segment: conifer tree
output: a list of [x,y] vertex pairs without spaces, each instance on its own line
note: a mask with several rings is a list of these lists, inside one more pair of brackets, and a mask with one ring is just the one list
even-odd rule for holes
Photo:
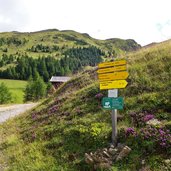
[[2,82],[0,85],[0,104],[4,104],[10,102],[12,100],[12,96],[8,88],[5,84],[5,83]]

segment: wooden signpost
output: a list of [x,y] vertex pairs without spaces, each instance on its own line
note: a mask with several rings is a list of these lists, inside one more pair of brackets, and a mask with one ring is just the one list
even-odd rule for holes
[[104,109],[107,109],[112,110],[112,115],[111,113],[112,121],[112,142],[115,146],[117,143],[117,109],[121,110],[122,108],[123,110],[123,104],[124,102],[123,97],[118,97],[118,89],[124,88],[127,86],[128,82],[125,80],[128,76],[129,75],[127,71],[126,62],[127,64],[126,60],[117,60],[119,61],[105,62],[98,64],[98,69],[97,71],[100,84],[100,90],[108,90],[108,97],[104,97],[102,100],[102,105]]

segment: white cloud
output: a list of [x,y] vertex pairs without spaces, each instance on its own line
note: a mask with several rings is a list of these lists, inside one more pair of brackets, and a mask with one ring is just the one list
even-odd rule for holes
[[[167,21],[171,20],[170,5],[171,4],[170,0],[127,0],[5,0],[0,0],[0,4],[2,2],[0,9],[0,26],[2,25],[3,24],[9,27],[4,27],[5,30],[1,27],[0,31],[5,31],[12,29],[22,31],[33,31],[51,28],[56,28],[61,30],[68,29],[77,31],[81,32],[85,32],[89,34],[93,37],[100,39],[104,39],[117,37],[126,39],[130,38],[134,39],[139,43],[144,45],[153,42],[157,41],[161,41],[167,38],[170,38],[170,25],[164,24]],[[2,11],[4,8],[5,5],[5,10]]]
[[169,20],[168,20],[165,22],[161,23],[157,23],[157,25],[156,25],[158,30],[162,37],[162,40],[169,39],[171,38],[171,19]]
[[22,0],[5,0],[0,0],[0,31],[12,31],[22,29],[25,24],[28,20],[26,9],[22,4]]

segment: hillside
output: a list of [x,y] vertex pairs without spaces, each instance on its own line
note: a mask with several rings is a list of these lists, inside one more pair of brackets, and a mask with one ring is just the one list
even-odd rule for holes
[[129,39],[127,40],[117,39],[101,40],[95,39],[91,37],[87,34],[77,33],[79,32],[69,30],[61,31],[60,31],[56,29],[51,29],[42,31],[26,33],[14,32],[10,32],[0,33],[0,55],[4,54],[2,53],[9,54],[27,54],[28,56],[37,57],[49,54],[60,59],[63,54],[63,52],[71,48],[76,47],[80,47],[95,46],[105,51],[106,54],[110,52],[115,51],[119,53],[123,51],[128,51],[137,50],[141,46],[138,44],[133,40]]
[[[69,170],[74,171],[78,170],[85,171],[92,170],[92,167],[86,164],[84,156],[85,153],[93,152],[100,148],[104,148],[108,146],[111,141],[111,122],[110,111],[103,110],[101,107],[101,97],[107,95],[107,91],[100,91],[97,79],[97,75],[95,70],[89,70],[77,75],[71,80],[62,86],[56,93],[46,100],[32,111],[25,114],[0,126],[0,135],[2,138],[0,141],[0,148],[2,152],[0,156],[0,162],[3,167],[9,166],[7,170],[18,171],[34,171],[38,170],[45,171]],[[132,150],[128,157],[120,161],[113,163],[112,170],[125,171],[136,171],[141,169],[155,171],[169,171],[171,168],[170,158],[171,150],[171,122],[171,89],[171,55],[170,51],[171,45],[171,41],[159,44],[150,48],[146,48],[123,56],[128,62],[128,70],[130,74],[127,88],[119,91],[120,96],[123,96],[125,100],[125,109],[119,112],[120,118],[118,121],[119,142],[128,145]],[[148,126],[146,122],[149,118],[146,117],[152,117],[161,122],[156,126]]]
[[13,79],[27,80],[30,76],[34,77],[38,73],[43,77],[46,82],[50,79],[52,75],[70,75],[84,69],[85,66],[94,66],[105,58],[110,58],[112,53],[116,58],[116,56],[126,52],[136,50],[142,47],[133,40],[112,39],[106,40],[99,40],[92,38],[87,34],[83,34],[73,31],[68,30],[66,31],[62,31],[51,29],[37,32],[27,33],[12,32],[6,33],[0,33],[0,78]]

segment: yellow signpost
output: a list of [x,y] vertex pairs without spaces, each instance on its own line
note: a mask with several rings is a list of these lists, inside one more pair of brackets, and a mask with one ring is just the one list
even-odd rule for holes
[[109,89],[117,89],[124,88],[127,86],[128,82],[125,80],[118,80],[114,81],[108,81],[100,82],[100,90]]
[[122,65],[126,65],[126,60],[118,60],[120,61],[106,62],[100,63],[98,64],[98,68],[105,68],[109,67]]
[[[126,64],[126,60],[121,60],[119,61],[105,62],[98,64],[98,68],[100,68],[97,70],[98,76],[100,83],[100,90],[108,90],[108,97],[105,98],[109,99],[111,98],[116,100],[118,98],[118,89],[126,87],[128,83],[125,79],[127,78],[129,74],[128,75]],[[112,142],[115,146],[117,143],[117,109],[122,109],[117,107],[114,101],[111,101],[114,103],[110,104],[114,106],[111,114],[112,122]],[[105,101],[104,100],[105,106],[109,107],[110,103],[111,102]],[[122,98],[121,96],[120,98]]]
[[122,65],[124,66],[119,66],[108,68],[101,69],[97,70],[98,75],[99,74],[104,73],[108,73],[116,71],[123,71],[127,69],[126,66],[127,65]]
[[127,71],[123,71],[121,72],[116,72],[103,74],[99,74],[98,77],[100,81],[104,81],[119,80],[123,80],[127,78],[129,74],[128,73]]

